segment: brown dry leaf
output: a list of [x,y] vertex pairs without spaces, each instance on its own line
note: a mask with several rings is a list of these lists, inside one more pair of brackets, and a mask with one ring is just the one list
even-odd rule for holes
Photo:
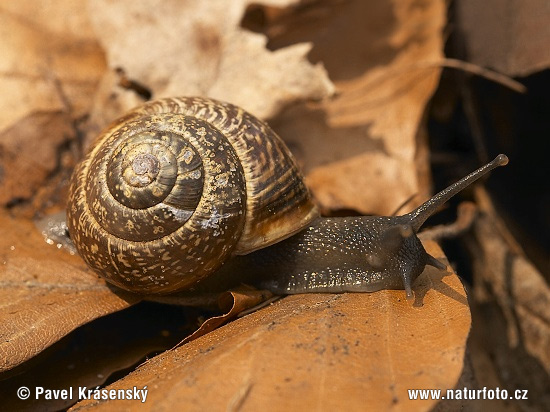
[[[502,406],[511,411],[522,410],[547,410],[550,403],[550,359],[548,349],[550,345],[550,287],[542,274],[525,257],[521,247],[510,234],[508,227],[497,215],[487,192],[478,185],[475,189],[476,202],[482,212],[476,220],[471,233],[465,243],[472,256],[474,281],[472,311],[474,327],[470,336],[468,346],[479,387],[495,387],[524,390],[528,390],[527,400],[501,402]],[[491,408],[503,409],[495,402],[491,401]]]
[[[242,29],[239,24],[247,7],[251,0],[194,2],[168,1],[158,2],[154,5],[148,2],[94,0],[89,2],[90,15],[99,38],[107,54],[109,66],[113,69],[122,69],[127,77],[149,89],[155,97],[186,95],[202,95],[232,102],[263,118],[273,116],[284,104],[301,99],[319,99],[333,94],[333,86],[321,64],[311,65],[305,57],[312,46],[300,43],[272,53],[265,48],[267,41],[265,36]],[[108,74],[104,91],[95,98],[103,102],[107,100],[106,96],[117,97],[108,104],[117,106],[121,114],[137,101],[121,93]],[[99,113],[94,114],[95,122],[105,124],[109,115],[109,108],[96,106]],[[270,0],[261,2],[283,7],[297,3],[296,0]]]
[[137,296],[113,290],[88,269],[80,257],[71,255],[46,243],[43,237],[29,220],[15,219],[0,214],[0,225],[2,232],[0,239],[0,372],[5,372],[23,363],[42,351],[79,326],[94,319],[126,308],[140,300]]
[[[57,112],[34,112],[23,118],[19,122],[0,132],[0,205],[5,206],[11,201],[22,199],[27,199],[34,195],[44,182],[58,166],[58,151],[61,146],[73,133],[68,116],[59,111]],[[37,136],[45,136],[38,140]]]
[[[475,286],[474,290],[473,323],[479,325],[472,330],[469,346],[479,387],[484,386],[524,390],[528,390],[528,397],[515,403],[505,402],[510,410],[547,410],[550,403],[550,382],[548,378],[550,371],[550,358],[549,354],[550,340],[550,288],[541,273],[526,259],[511,248],[507,243],[501,227],[490,217],[486,215],[478,219],[474,225],[475,241],[471,238],[468,244],[476,257],[474,266]],[[498,405],[491,401],[490,407],[499,409]]]
[[179,345],[187,343],[200,337],[214,330],[234,318],[240,313],[248,309],[253,308],[273,295],[270,292],[252,289],[247,287],[243,287],[238,289],[226,292],[220,295],[218,300],[220,308],[225,312],[221,315],[212,317],[204,321],[198,329],[190,335],[185,338]]
[[[425,149],[417,138],[426,104],[438,85],[443,46],[442,32],[445,22],[446,5],[443,0],[386,2],[368,2],[356,0],[325,7],[310,16],[306,14],[288,26],[291,30],[285,38],[273,40],[276,45],[301,39],[312,41],[314,46],[310,55],[312,59],[323,61],[338,90],[338,97],[331,101],[292,108],[277,120],[276,128],[304,163],[308,184],[325,209],[354,209],[362,212],[383,215],[391,214],[402,202],[413,194],[427,195],[427,185],[419,184],[416,162],[424,167],[426,159],[422,158]],[[320,23],[324,24],[323,30],[314,30]],[[299,23],[304,25],[292,31]]]
[[495,69],[510,76],[525,76],[550,67],[550,24],[550,8],[547,0],[490,0],[481,2],[474,0],[462,0],[456,4],[456,8],[461,30],[464,34],[469,60],[478,65]]
[[[478,282],[477,294],[483,295],[483,285],[490,285],[490,289],[502,311],[507,324],[507,333],[508,343],[512,348],[523,345],[528,353],[539,361],[545,370],[550,374],[550,299],[550,286],[535,266],[520,253],[508,244],[507,238],[510,238],[502,224],[491,218],[495,214],[491,213],[478,218],[474,226],[474,230],[477,242],[470,242],[481,246],[474,251],[478,258],[474,272],[485,282]],[[479,187],[476,191],[477,200],[485,211],[492,209],[488,195]]]
[[[0,396],[2,409],[11,411],[62,410],[76,403],[79,387],[94,388],[105,383],[113,374],[133,367],[147,356],[172,348],[196,321],[196,312],[181,307],[144,303],[94,321],[80,327],[44,352],[24,365],[16,376],[0,382]],[[73,399],[54,399],[48,400],[31,398],[23,401],[17,397],[17,389],[23,385],[30,388],[41,387],[56,390],[73,389]]]
[[[322,410],[365,410],[365,404],[372,410],[429,410],[436,401],[408,400],[407,388],[453,388],[462,372],[466,339],[470,328],[470,316],[464,289],[456,275],[428,268],[415,284],[416,300],[414,305],[404,299],[404,291],[385,291],[361,294],[309,294],[287,297],[266,308],[231,323],[190,343],[155,357],[121,380],[111,385],[106,389],[148,388],[147,402],[143,404],[135,401],[85,401],[76,405],[73,410],[81,410],[91,407],[101,410],[160,410],[179,405],[186,410]],[[436,243],[427,241],[426,246],[429,253],[441,258],[443,254]]]
[[57,166],[55,153],[62,142],[75,134],[71,129],[71,122],[85,113],[90,104],[89,96],[93,93],[105,66],[102,52],[94,38],[81,1],[61,1],[53,3],[39,3],[25,0],[16,2],[4,2],[0,8],[0,48],[2,55],[0,62],[0,87],[5,98],[0,99],[0,204],[4,204],[15,198],[28,198]]

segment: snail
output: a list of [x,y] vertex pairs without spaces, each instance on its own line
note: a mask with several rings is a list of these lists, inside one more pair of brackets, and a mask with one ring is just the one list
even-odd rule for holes
[[71,179],[67,212],[68,230],[78,252],[91,268],[110,283],[129,291],[146,294],[162,294],[192,289],[211,276],[230,276],[237,272],[251,273],[248,283],[281,294],[316,292],[368,292],[384,289],[405,289],[407,298],[412,298],[412,284],[427,264],[445,270],[446,266],[426,252],[416,234],[427,218],[444,202],[495,167],[507,164],[507,157],[502,155],[437,194],[413,211],[402,216],[326,218],[320,217],[290,151],[269,126],[237,106],[207,98],[183,97],[151,101],[135,109],[116,121],[100,135],[89,153],[76,168]]

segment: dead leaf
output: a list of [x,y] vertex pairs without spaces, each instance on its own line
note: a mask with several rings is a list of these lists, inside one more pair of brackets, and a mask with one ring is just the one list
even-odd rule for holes
[[550,39],[550,9],[546,0],[532,0],[527,2],[520,0],[492,0],[481,2],[474,0],[463,0],[457,3],[457,12],[460,29],[464,35],[469,61],[481,66],[493,68],[510,76],[526,76],[535,72],[543,70],[550,66],[550,50],[548,46]]
[[33,112],[70,111],[76,117],[81,116],[89,106],[89,97],[97,85],[98,80],[105,67],[103,55],[91,29],[83,1],[60,1],[53,3],[37,4],[31,0],[23,0],[16,3],[5,3],[0,10],[1,32],[0,41],[3,52],[0,70],[0,83],[4,92],[11,99],[2,99],[0,105],[0,130],[3,130]]
[[17,366],[33,357],[79,326],[94,319],[126,308],[140,300],[138,296],[112,289],[88,269],[80,257],[71,255],[46,243],[42,236],[30,221],[21,219],[14,219],[1,213],[0,222],[2,233],[0,243],[0,372],[4,372]]
[[[385,211],[385,215],[391,215],[407,197],[402,197],[408,193],[408,198],[418,190],[417,181],[414,174],[409,168],[403,166],[402,161],[378,152],[370,152],[338,162],[333,162],[328,165],[315,168],[307,177],[307,183],[313,190],[316,198],[324,207],[332,210],[345,209],[352,209],[368,214],[376,214],[376,211]],[[381,185],[390,182],[392,186],[382,191]],[[361,187],[369,187],[369,190],[360,190]],[[355,195],[362,194],[359,198]],[[396,203],[399,199],[401,203]]]
[[[250,0],[226,2],[194,2],[166,1],[156,4],[127,1],[112,2],[105,0],[89,2],[90,15],[101,42],[106,51],[109,67],[113,69],[122,69],[129,78],[138,82],[151,91],[154,97],[194,95],[207,96],[231,102],[244,108],[262,118],[273,116],[285,105],[296,100],[307,99],[319,99],[333,94],[333,86],[321,64],[313,65],[307,61],[306,56],[312,46],[305,44],[298,44],[273,52],[267,50],[265,36],[242,29],[239,24]],[[105,124],[113,119],[102,115],[102,107],[97,107],[100,112],[93,115],[95,122]],[[113,98],[111,104],[123,106],[119,101],[116,86],[104,95]],[[281,7],[296,3],[296,0],[266,1]],[[121,107],[120,115],[131,107]],[[96,97],[100,100],[107,100],[101,96]]]
[[242,287],[231,291],[225,292],[220,295],[218,300],[219,306],[224,312],[222,315],[211,317],[203,322],[199,328],[190,335],[185,338],[178,346],[187,343],[200,337],[216,329],[234,318],[245,310],[253,308],[273,295],[267,291],[260,291],[246,287]]
[[[102,53],[92,34],[82,2],[67,1],[39,4],[25,0],[17,3],[4,2],[0,9],[0,48],[2,52],[0,63],[0,87],[6,98],[0,99],[0,204],[5,204],[12,199],[27,198],[40,187],[46,177],[56,169],[56,152],[62,141],[74,138],[75,133],[71,128],[73,120],[83,115],[90,106],[89,96],[93,93],[105,66]],[[22,174],[22,169],[34,172]]]
[[[429,410],[436,401],[408,400],[408,388],[453,388],[462,372],[465,345],[470,327],[470,316],[464,289],[456,275],[428,268],[415,285],[416,301],[414,305],[404,299],[404,291],[385,291],[361,294],[306,294],[287,297],[266,308],[230,323],[185,345],[155,357],[121,380],[111,385],[106,389],[148,388],[147,402],[143,404],[133,401],[84,401],[74,406],[73,411],[94,407],[99,410],[150,410],[169,409],[176,404],[187,410],[342,410],[365,410],[366,405],[373,410]],[[441,258],[442,253],[435,243],[427,242],[427,251]]]
[[468,345],[476,375],[480,386],[495,387],[523,390],[528,390],[528,397],[511,404],[507,400],[507,406],[512,410],[528,409],[533,410],[546,410],[550,400],[550,382],[548,378],[550,361],[548,349],[550,345],[550,287],[540,272],[526,259],[522,250],[523,245],[517,244],[504,223],[499,218],[488,194],[483,188],[478,186],[475,190],[475,197],[481,213],[474,223],[472,234],[465,239],[465,243],[472,256],[473,263],[474,286],[472,296],[472,311],[474,326]]
[[[58,158],[57,154],[61,145],[73,134],[68,116],[60,112],[50,112],[48,113],[34,113],[24,118],[19,122],[0,133],[0,205],[5,205],[12,201],[19,199],[28,199],[42,186],[45,180],[58,166]],[[39,139],[35,138],[42,134],[44,130],[49,131],[44,134],[44,138]]]
[[[480,246],[476,253],[479,259],[475,268],[476,274],[482,278],[490,288],[491,293],[496,299],[501,309],[507,324],[507,334],[508,344],[512,347],[523,346],[530,355],[536,358],[548,373],[550,373],[550,353],[548,349],[550,345],[550,287],[539,271],[526,259],[522,255],[512,251],[501,234],[498,226],[489,216],[481,216],[474,225],[475,235]],[[481,289],[488,287],[479,285]],[[486,299],[481,296],[481,302]],[[483,293],[478,289],[477,294]]]
[[[429,188],[420,186],[417,171],[417,162],[422,165],[428,159],[417,157],[423,150],[417,137],[426,105],[437,87],[440,70],[436,65],[443,57],[442,29],[445,23],[445,1],[435,0],[420,3],[410,0],[397,2],[374,2],[352,1],[328,5],[321,3],[288,22],[282,35],[272,40],[273,48],[297,41],[312,41],[314,46],[309,56],[315,61],[323,61],[338,90],[338,98],[320,103],[294,107],[284,112],[274,124],[277,131],[289,144],[303,162],[309,187],[325,209],[353,209],[363,213],[388,215],[413,194],[421,194],[413,203],[418,204],[427,196]],[[322,22],[323,30],[316,29]]]
[[[30,361],[25,363],[17,375],[0,381],[0,396],[3,410],[24,411],[49,410],[54,411],[65,409],[76,403],[80,387],[94,388],[111,379],[113,374],[130,370],[147,357],[171,348],[184,336],[190,332],[197,319],[197,311],[175,306],[141,303],[125,310],[97,319],[78,328],[70,334]],[[37,399],[33,396],[24,401],[17,398],[17,389],[22,386],[31,388],[40,387],[61,391],[72,388],[73,398],[63,399]],[[4,375],[0,374],[0,379],[5,379]]]

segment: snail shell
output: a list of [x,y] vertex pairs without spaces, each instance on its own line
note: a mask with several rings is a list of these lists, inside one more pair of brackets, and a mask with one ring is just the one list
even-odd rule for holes
[[231,254],[245,254],[275,243],[300,231],[318,216],[293,157],[281,140],[266,124],[237,106],[205,98],[168,98],[149,102],[116,121],[100,135],[90,152],[77,167],[71,180],[67,218],[69,231],[78,251],[90,267],[110,282],[124,289],[144,293],[167,293],[187,288],[217,270]]

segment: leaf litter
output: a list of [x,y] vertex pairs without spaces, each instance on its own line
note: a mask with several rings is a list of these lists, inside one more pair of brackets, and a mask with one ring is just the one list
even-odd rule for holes
[[[432,0],[421,7],[409,0],[398,4],[332,1],[300,2],[283,0],[264,2],[259,7],[287,17],[262,34],[246,30],[239,25],[252,3],[247,1],[232,2],[229,8],[212,3],[167,2],[147,10],[134,2],[81,2],[71,8],[84,30],[76,36],[73,26],[64,27],[59,18],[49,30],[58,40],[47,50],[33,28],[46,23],[29,21],[18,27],[24,13],[4,8],[0,13],[22,37],[30,29],[35,47],[29,50],[28,68],[43,67],[45,52],[54,57],[75,49],[79,55],[32,76],[47,93],[20,99],[24,104],[4,119],[5,142],[17,142],[22,127],[42,109],[62,125],[56,141],[43,141],[31,150],[50,159],[64,139],[83,138],[85,148],[103,126],[143,100],[144,89],[154,97],[184,94],[202,94],[231,101],[270,121],[290,146],[307,175],[307,181],[324,210],[348,209],[387,215],[413,193],[429,194],[425,141],[421,140],[423,111],[438,82],[439,69],[415,70],[409,68],[419,60],[431,62],[441,58],[444,1]],[[402,291],[384,291],[372,294],[310,295],[288,297],[154,358],[113,386],[148,381],[151,389],[150,409],[176,402],[206,401],[205,393],[224,389],[214,383],[222,366],[228,371],[226,392],[220,394],[220,404],[245,408],[272,406],[272,399],[285,399],[288,404],[364,407],[365,392],[382,407],[429,409],[434,402],[408,403],[402,390],[407,387],[453,387],[461,373],[470,319],[465,293],[456,275],[426,270],[416,286],[417,300],[413,306],[404,300]],[[80,259],[45,244],[30,223],[2,215],[2,263],[0,268],[2,333],[1,359],[4,372],[23,364],[84,323],[135,304],[142,298],[113,289],[91,272]],[[5,201],[32,196],[38,185],[60,165],[50,167],[33,181],[3,175],[0,184],[7,189]],[[62,15],[69,5],[62,3],[42,13],[45,18]],[[36,86],[27,82],[18,86],[22,97]],[[225,322],[237,309],[209,323]],[[429,244],[430,253],[443,256],[435,244]],[[315,16],[326,24],[324,31],[316,27]],[[25,163],[19,174],[24,176],[33,163]],[[26,135],[40,137],[37,126]],[[368,52],[357,54],[357,46],[364,46]],[[357,17],[362,16],[369,20],[358,25]],[[4,72],[4,84],[14,81]],[[317,375],[322,379],[317,385],[310,382]],[[75,79],[79,73],[85,73],[85,79]],[[13,158],[25,156],[13,151]],[[301,25],[291,24],[296,17]]]

